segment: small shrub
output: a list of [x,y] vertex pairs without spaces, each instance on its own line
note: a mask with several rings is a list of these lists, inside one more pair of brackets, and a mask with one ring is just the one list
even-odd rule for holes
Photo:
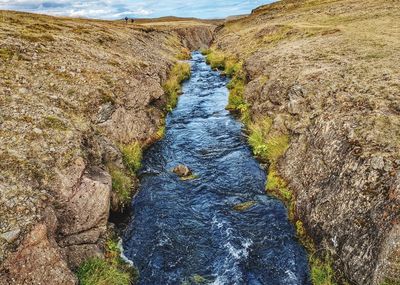
[[118,206],[123,206],[130,202],[132,189],[132,182],[131,178],[122,171],[118,169],[111,169],[110,173],[112,178],[112,189],[116,195],[117,197],[118,202]]
[[394,280],[386,279],[379,285],[400,285],[400,280]]
[[193,275],[192,279],[195,284],[203,284],[208,282],[208,280],[202,276],[197,274],[196,274],[194,275]]
[[125,145],[121,147],[121,151],[123,155],[123,160],[125,165],[128,169],[134,173],[138,171],[141,167],[142,154],[142,150],[141,146],[139,142],[136,141],[128,145]]
[[228,77],[232,77],[236,75],[236,76],[240,73],[241,73],[243,67],[241,62],[237,62],[236,60],[230,58],[225,60],[225,73]]

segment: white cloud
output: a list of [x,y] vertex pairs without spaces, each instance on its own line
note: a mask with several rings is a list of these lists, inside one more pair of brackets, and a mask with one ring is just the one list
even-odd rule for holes
[[187,0],[184,2],[180,0],[128,0],[124,1],[120,0],[113,1],[109,0],[96,0],[82,1],[74,0],[70,1],[62,0],[0,0],[0,9],[16,10],[57,15],[62,15],[76,17],[82,17],[112,19],[121,18],[126,16],[135,17],[154,17],[172,15],[177,16],[209,18],[225,17],[229,15],[248,13],[254,8],[262,4],[272,2],[272,0]]

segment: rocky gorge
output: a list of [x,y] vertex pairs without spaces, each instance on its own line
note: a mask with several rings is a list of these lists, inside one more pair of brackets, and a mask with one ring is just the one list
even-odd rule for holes
[[279,138],[287,138],[287,152],[270,166],[268,191],[286,199],[293,219],[302,234],[306,233],[312,239],[315,255],[330,257],[341,282],[355,284],[399,284],[400,276],[400,144],[400,88],[398,60],[400,54],[399,27],[400,6],[398,1],[293,1],[287,0],[256,8],[249,17],[229,21],[216,33],[211,61],[226,68],[229,61],[238,62],[242,68],[244,85],[237,84],[233,89],[236,102],[234,107],[248,123],[250,130],[266,121],[265,147],[281,143]]
[[[141,164],[130,163],[130,155],[140,156],[140,152],[162,136],[165,115],[170,105],[165,86],[179,59],[186,59],[190,50],[207,49],[211,44],[211,53],[228,76],[235,74],[231,92],[239,98],[231,107],[247,126],[251,140],[253,130],[260,130],[260,154],[266,148],[284,144],[281,155],[260,157],[268,172],[267,191],[288,203],[289,215],[315,256],[332,263],[337,284],[400,284],[400,71],[398,65],[400,54],[400,4],[394,0],[285,0],[260,7],[246,17],[232,18],[224,22],[188,20],[127,25],[117,22],[49,17],[0,10],[0,284],[77,284],[76,270],[81,263],[94,256],[103,257],[110,230],[110,212],[121,212],[132,196],[116,191],[122,185],[134,193],[139,185],[134,173]],[[228,62],[235,62],[230,70]]]
[[[2,11],[0,29],[0,107],[0,166],[1,170],[0,181],[0,284],[77,284],[77,279],[72,271],[85,260],[91,257],[103,255],[110,209],[121,206],[113,187],[114,180],[119,178],[126,170],[121,151],[137,144],[143,147],[155,138],[163,122],[167,100],[163,87],[176,60],[189,50],[207,47],[211,42],[214,25],[206,23],[178,22],[169,25],[145,26],[130,26],[117,22],[71,19]],[[127,185],[135,191],[137,180],[128,178]]]

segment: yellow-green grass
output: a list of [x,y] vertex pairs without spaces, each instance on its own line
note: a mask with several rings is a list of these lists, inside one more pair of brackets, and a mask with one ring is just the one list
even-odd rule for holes
[[136,269],[128,266],[120,257],[121,254],[117,240],[111,239],[106,242],[106,251],[104,259],[97,257],[89,259],[82,264],[77,271],[77,275],[80,285],[128,285],[133,284],[137,281],[138,273]]
[[123,156],[123,161],[125,165],[131,172],[135,173],[141,168],[142,154],[142,148],[139,142],[137,141],[136,141],[128,145],[125,145],[121,146],[121,152]]
[[191,58],[191,54],[190,50],[186,48],[182,48],[180,52],[177,54],[176,58],[179,60],[190,60]]
[[290,139],[288,135],[284,134],[270,134],[271,129],[272,125],[272,119],[268,117],[263,117],[265,118],[258,119],[250,123],[248,127],[249,131],[249,143],[253,150],[254,154],[262,160],[271,162],[272,163],[276,163],[279,158],[284,154],[289,146]]
[[246,124],[250,122],[250,106],[246,103],[244,99],[245,81],[245,77],[243,69],[243,63],[239,61],[234,57],[225,55],[221,52],[213,50],[203,50],[201,54],[206,55],[206,61],[213,69],[217,69],[223,71],[225,75],[231,78],[231,80],[228,84],[227,87],[229,90],[228,104],[226,108],[231,111],[238,112],[242,121]]
[[123,207],[129,203],[131,199],[132,193],[132,181],[130,176],[128,175],[123,171],[115,168],[116,169],[111,169],[110,172],[112,179],[112,189],[115,194],[116,194],[118,203],[118,207]]
[[206,62],[214,69],[224,70],[225,68],[225,64],[226,56],[221,52],[213,50],[209,50],[203,53],[206,55]]
[[178,97],[181,92],[181,86],[182,82],[190,78],[191,72],[190,65],[187,63],[177,63],[172,69],[169,76],[168,80],[163,85],[164,90],[168,97],[167,108],[168,111],[172,111],[172,109],[176,107],[178,101]]

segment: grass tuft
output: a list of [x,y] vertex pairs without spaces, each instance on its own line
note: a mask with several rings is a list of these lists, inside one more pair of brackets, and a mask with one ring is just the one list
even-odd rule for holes
[[118,169],[111,169],[110,172],[112,179],[112,189],[116,195],[117,197],[117,203],[118,208],[123,207],[129,203],[131,199],[132,191],[132,186],[133,186],[131,178],[126,174],[122,171]]
[[97,257],[89,259],[82,264],[77,271],[77,275],[80,285],[127,285],[134,284],[138,278],[138,273],[136,269],[128,266],[120,257],[121,252],[117,240],[111,239],[106,242],[106,249],[105,260]]
[[163,85],[164,90],[168,97],[167,110],[172,112],[172,109],[176,107],[178,101],[178,97],[181,92],[181,86],[182,82],[190,78],[191,72],[190,65],[186,63],[177,63],[173,68],[170,73],[169,78]]
[[142,154],[142,148],[139,142],[136,141],[128,145],[125,145],[121,147],[121,151],[123,156],[123,161],[125,165],[128,169],[134,173],[135,173],[141,168]]
[[220,52],[213,50],[208,50],[206,53],[206,62],[214,69],[224,70],[225,68],[225,62],[226,58],[224,54],[221,52]]
[[192,58],[190,50],[186,48],[182,48],[180,52],[176,57],[178,60],[190,60]]
[[329,258],[325,258],[325,261],[322,261],[318,258],[314,257],[310,257],[311,271],[311,276],[312,284],[315,285],[336,285],[335,281],[334,280],[334,272],[332,268],[331,261],[330,263]]
[[289,135],[271,135],[270,132],[272,125],[272,119],[268,117],[264,118],[249,124],[249,143],[251,146],[255,155],[259,158],[264,161],[268,161],[274,163],[284,154],[289,146]]
[[283,200],[289,203],[292,199],[292,192],[288,189],[287,184],[278,174],[274,167],[270,167],[269,169],[266,188],[267,191],[274,194]]
[[117,268],[105,260],[98,258],[92,258],[85,262],[78,270],[77,275],[79,280],[79,284],[84,285],[127,285],[131,284],[131,277],[129,273],[121,271]]

